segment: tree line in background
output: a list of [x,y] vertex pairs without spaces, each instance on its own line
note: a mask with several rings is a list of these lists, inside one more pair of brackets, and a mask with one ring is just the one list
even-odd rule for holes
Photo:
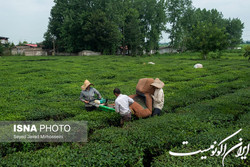
[[161,32],[165,30],[165,26],[167,22],[166,13],[165,15],[166,8],[164,0],[120,0],[122,1],[112,0],[55,0],[55,5],[52,9],[49,23],[48,30],[45,34],[45,45],[51,48],[53,43],[51,41],[55,41],[58,51],[77,52],[84,50],[84,49],[98,51],[104,54],[115,54],[118,48],[125,50],[126,46],[130,50],[130,54],[141,54],[144,49],[148,51],[158,48],[158,43],[160,39]]
[[5,55],[11,55],[11,49],[15,46],[14,43],[1,43],[0,41],[0,56]]
[[202,9],[204,10],[193,8],[191,0],[104,0],[54,0],[55,5],[52,9],[47,32],[44,35],[45,40],[44,45],[48,48],[55,46],[57,51],[64,52],[78,52],[84,50],[89,50],[98,51],[104,54],[115,54],[119,48],[123,52],[128,49],[128,54],[133,55],[141,54],[145,51],[157,50],[159,47],[159,42],[161,38],[161,33],[164,31],[169,34],[170,42],[170,46],[176,49],[183,51],[188,50],[201,51],[205,56],[208,52],[221,50],[230,47],[234,47],[242,41],[241,37],[244,26],[240,19],[225,19],[222,14],[215,9],[210,10]]

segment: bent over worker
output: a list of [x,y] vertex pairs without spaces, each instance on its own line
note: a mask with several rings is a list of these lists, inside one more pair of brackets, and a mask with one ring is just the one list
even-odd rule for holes
[[153,99],[153,105],[154,109],[152,115],[153,116],[157,115],[159,116],[161,112],[164,105],[164,93],[162,88],[164,87],[164,83],[158,78],[156,78],[154,82],[151,85],[155,87],[155,90],[154,95],[151,95]]
[[123,127],[124,123],[125,120],[127,122],[131,120],[131,112],[129,106],[134,103],[134,100],[126,95],[121,94],[121,93],[120,89],[116,88],[115,88],[113,92],[116,97],[117,97],[115,101],[115,111],[120,114],[121,117],[120,122],[121,127]]
[[87,111],[91,111],[95,109],[96,109],[96,104],[94,103],[95,97],[95,95],[97,95],[97,99],[101,99],[102,98],[100,93],[99,92],[99,91],[94,88],[93,88],[89,86],[94,85],[87,80],[85,80],[83,85],[81,87],[82,90],[80,94],[80,100],[85,103],[85,107]]

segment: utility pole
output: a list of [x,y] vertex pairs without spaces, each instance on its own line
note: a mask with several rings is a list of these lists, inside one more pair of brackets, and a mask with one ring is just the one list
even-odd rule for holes
[[55,53],[55,37],[53,35],[53,54],[52,54],[54,57]]

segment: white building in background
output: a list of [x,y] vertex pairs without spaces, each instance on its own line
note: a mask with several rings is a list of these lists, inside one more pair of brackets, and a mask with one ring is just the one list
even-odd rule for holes
[[12,55],[18,55],[33,56],[45,56],[47,55],[47,51],[42,49],[42,47],[39,47],[35,44],[28,44],[21,46],[17,46],[12,49],[11,51]]
[[171,47],[167,46],[165,47],[160,47],[158,51],[160,54],[171,53],[175,53],[179,52],[175,49]]
[[8,39],[8,37],[4,37],[0,36],[0,40],[1,44],[7,44],[8,42],[9,37]]

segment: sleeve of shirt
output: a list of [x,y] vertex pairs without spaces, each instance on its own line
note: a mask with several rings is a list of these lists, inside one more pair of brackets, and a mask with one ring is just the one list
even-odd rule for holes
[[161,88],[160,94],[161,96],[160,101],[164,103],[164,93],[162,89]]
[[119,104],[116,100],[115,103],[115,112],[119,113]]
[[80,94],[80,99],[81,101],[85,101],[85,98],[82,92]]
[[151,96],[155,102],[155,97],[152,93]]
[[134,100],[132,98],[128,97],[129,106],[130,105],[134,103]]
[[158,91],[159,92],[152,96],[152,97],[154,101],[159,103],[164,101],[164,94],[162,89]]
[[99,91],[94,88],[92,89],[94,89],[94,93],[97,94],[99,100],[100,99],[102,98],[100,93],[99,92]]

